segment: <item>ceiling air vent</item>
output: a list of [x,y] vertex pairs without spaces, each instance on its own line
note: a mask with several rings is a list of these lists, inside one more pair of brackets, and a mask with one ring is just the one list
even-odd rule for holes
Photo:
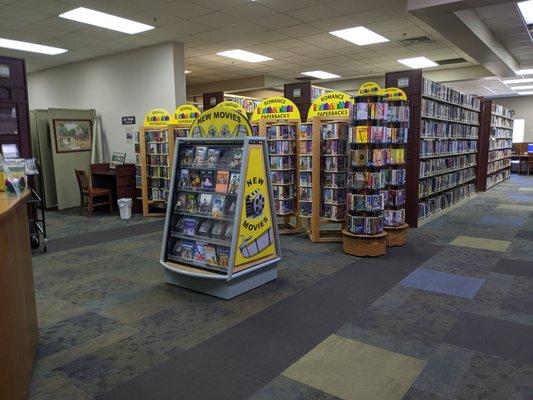
[[450,59],[447,59],[436,61],[435,62],[440,65],[449,65],[467,62],[468,61],[463,58],[454,58]]
[[429,37],[425,36],[420,36],[422,37],[417,37],[404,39],[400,40],[400,44],[401,43],[405,46],[416,45],[418,44],[431,43],[432,41]]

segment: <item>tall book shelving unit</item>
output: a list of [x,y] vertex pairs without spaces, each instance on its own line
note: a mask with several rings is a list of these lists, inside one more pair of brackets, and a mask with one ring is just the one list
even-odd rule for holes
[[510,178],[511,172],[512,132],[513,132],[514,112],[494,103],[494,100],[484,100],[482,111],[482,122],[479,146],[478,165],[478,191],[485,191]]
[[481,105],[482,99],[462,93],[446,86],[422,77],[422,70],[412,70],[385,74],[386,85],[403,89],[408,94],[410,106],[410,124],[411,128],[407,148],[407,187],[406,222],[411,226],[416,227],[452,209],[475,196],[476,192],[478,148],[481,118]]

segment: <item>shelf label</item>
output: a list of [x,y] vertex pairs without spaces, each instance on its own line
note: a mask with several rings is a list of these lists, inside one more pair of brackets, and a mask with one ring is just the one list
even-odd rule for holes
[[247,114],[243,106],[237,102],[228,100],[229,101],[224,101],[215,106],[215,108],[227,108],[232,109],[240,113],[245,116],[247,115]]
[[254,122],[262,119],[269,120],[300,120],[300,113],[296,105],[289,99],[282,97],[273,97],[263,100],[254,110],[252,120]]
[[407,101],[407,97],[404,91],[398,88],[394,87],[389,87],[391,88],[386,88],[384,89],[384,93],[388,101]]
[[191,104],[184,104],[177,107],[174,113],[174,117],[172,121],[173,124],[184,125],[191,125],[194,121],[200,114],[200,110],[195,106]]
[[360,87],[358,91],[358,96],[377,96],[382,94],[382,90],[378,84],[374,82],[364,82]]
[[342,92],[335,91],[324,94],[317,98],[313,103],[310,108],[307,116],[308,120],[313,117],[336,116],[334,117],[348,118],[350,109],[352,102],[350,95]]
[[201,113],[192,124],[190,130],[190,135],[193,137],[223,137],[252,136],[253,130],[247,118],[239,112],[229,108],[215,107]]
[[244,190],[241,194],[242,208],[239,223],[239,227],[237,245],[237,251],[235,257],[235,268],[277,254],[273,223],[275,222],[270,203],[271,202],[266,173],[265,158],[262,144],[251,144],[249,148],[246,174],[244,178]]
[[166,110],[162,109],[153,109],[147,113],[144,119],[143,126],[146,128],[155,128],[169,125],[171,119],[170,115]]

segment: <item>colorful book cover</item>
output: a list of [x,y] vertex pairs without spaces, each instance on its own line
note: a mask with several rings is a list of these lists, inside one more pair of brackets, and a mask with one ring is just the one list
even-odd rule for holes
[[205,255],[206,262],[208,265],[217,266],[219,265],[216,252],[216,248],[213,245],[209,244],[204,245]]
[[194,149],[192,148],[186,148],[184,152],[183,159],[183,164],[186,165],[192,165],[194,160]]
[[199,198],[198,211],[204,213],[210,213],[211,211],[212,197],[214,197],[210,194],[202,193]]
[[211,234],[216,237],[220,237],[223,233],[224,227],[224,222],[220,221],[217,221],[215,225],[214,225],[212,229]]
[[369,154],[369,150],[362,149],[358,149],[353,152],[353,155],[352,164],[357,167],[366,166],[368,163]]
[[214,171],[201,171],[201,188],[210,190],[213,189],[214,183]]
[[184,192],[180,192],[178,195],[176,206],[179,210],[180,209],[186,208],[187,202],[187,194]]
[[193,188],[200,188],[201,186],[201,184],[200,171],[196,170],[191,170],[189,173],[189,186]]
[[239,147],[234,149],[232,159],[230,163],[230,168],[235,169],[240,169],[242,160],[242,154],[243,156],[242,150],[243,152],[242,148]]
[[187,187],[190,186],[189,170],[187,169],[181,169],[180,172],[179,186],[183,187]]
[[229,171],[217,171],[216,180],[216,184],[215,188],[216,192],[223,193],[227,193],[228,189],[229,177]]
[[216,195],[214,197],[213,195],[212,208],[212,216],[216,218],[222,218],[224,215],[224,209],[225,197]]
[[197,146],[195,151],[194,164],[199,165],[204,165],[206,161],[207,153],[207,147],[205,146]]
[[205,263],[206,262],[206,258],[205,249],[206,244],[201,242],[196,242],[195,246],[194,255],[194,261],[201,263]]
[[368,143],[368,127],[366,126],[357,126],[355,127],[356,131],[356,143]]
[[198,234],[204,236],[208,236],[210,228],[211,228],[211,221],[210,221],[207,219],[201,222],[199,227],[198,230]]
[[217,253],[219,266],[225,269],[227,269],[229,265],[230,253],[229,249],[220,247],[219,246],[216,250]]
[[196,234],[196,230],[197,220],[194,218],[186,217],[185,219],[184,217],[183,229],[183,233],[186,235],[194,235]]
[[186,204],[186,208],[188,212],[196,212],[197,210],[197,198],[196,194],[192,193],[188,193],[187,196]]
[[213,148],[209,148],[207,152],[206,166],[211,167],[215,167],[219,161],[220,155],[220,150],[218,149]]
[[194,247],[194,242],[192,241],[187,241],[183,240],[181,244],[181,251],[180,255],[182,259],[187,260],[191,260],[193,259]]
[[240,173],[232,173],[230,177],[229,185],[228,189],[228,193],[233,194],[238,193],[239,187],[240,177]]

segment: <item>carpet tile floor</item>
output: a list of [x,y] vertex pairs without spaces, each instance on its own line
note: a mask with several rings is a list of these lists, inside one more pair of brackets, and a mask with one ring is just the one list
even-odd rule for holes
[[77,215],[75,210],[48,213],[50,252],[33,257],[40,341],[30,387],[30,400],[180,399],[277,400],[397,399],[410,400],[533,400],[533,178],[513,175],[511,179],[472,199],[446,215],[409,232],[408,246],[389,250],[386,256],[376,259],[355,258],[344,254],[340,244],[313,244],[303,235],[281,237],[283,255],[278,279],[228,302],[166,284],[158,261],[161,242],[161,220],[138,217],[124,222],[117,217],[98,213],[91,219]]

